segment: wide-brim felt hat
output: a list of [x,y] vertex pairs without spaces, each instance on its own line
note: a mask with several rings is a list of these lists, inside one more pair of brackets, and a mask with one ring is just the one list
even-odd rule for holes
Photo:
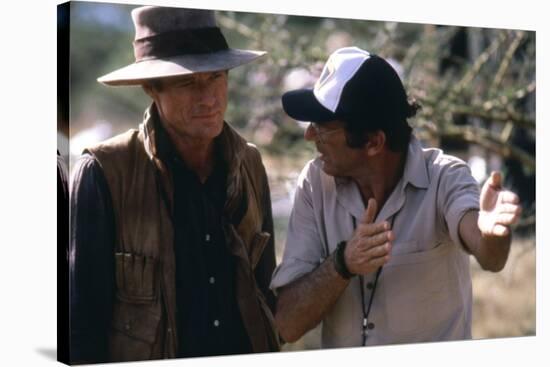
[[149,80],[191,74],[199,72],[211,72],[231,69],[250,62],[266,54],[266,51],[244,50],[230,48],[216,23],[214,12],[210,10],[175,8],[152,6],[144,6],[132,10],[131,14],[135,29],[135,37],[133,43],[135,62],[98,78],[99,82],[108,85],[139,85]]

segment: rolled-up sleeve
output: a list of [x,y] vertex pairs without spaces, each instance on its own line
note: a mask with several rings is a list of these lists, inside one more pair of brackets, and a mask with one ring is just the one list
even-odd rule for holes
[[285,247],[282,261],[277,267],[273,275],[270,287],[274,290],[290,283],[317,268],[324,257],[323,248],[315,216],[311,178],[308,174],[310,164],[307,164],[299,178],[294,200],[294,204],[290,217]]
[[479,202],[480,192],[478,183],[473,177],[468,166],[464,162],[457,160],[457,162],[448,165],[445,171],[441,176],[438,195],[439,210],[443,217],[451,239],[455,244],[464,246],[459,234],[459,223],[465,213],[471,210],[479,210]]
[[110,328],[115,285],[114,274],[114,258],[113,254],[115,241],[114,218],[110,194],[102,169],[93,157],[85,155],[76,163],[71,180],[70,205],[70,247],[69,256],[70,322],[70,346],[71,362],[104,362],[108,360],[108,336]]

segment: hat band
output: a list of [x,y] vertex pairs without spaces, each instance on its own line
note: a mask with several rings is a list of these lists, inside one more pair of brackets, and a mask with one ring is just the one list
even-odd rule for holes
[[223,35],[218,27],[210,27],[206,28],[173,31],[159,34],[152,36],[138,39],[133,42],[136,62],[148,59],[154,59],[193,54],[213,53],[214,52],[228,49],[228,45]]

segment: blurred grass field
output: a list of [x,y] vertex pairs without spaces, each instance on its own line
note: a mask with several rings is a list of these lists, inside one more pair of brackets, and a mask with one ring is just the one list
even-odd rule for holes
[[535,239],[534,235],[530,237],[514,240],[506,267],[498,274],[482,271],[473,258],[471,262],[474,301],[473,308],[473,339],[536,335],[536,252]]

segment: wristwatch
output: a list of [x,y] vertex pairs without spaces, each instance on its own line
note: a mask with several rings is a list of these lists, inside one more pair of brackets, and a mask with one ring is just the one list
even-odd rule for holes
[[336,250],[334,251],[333,258],[334,267],[337,273],[345,279],[348,280],[352,278],[355,274],[351,273],[348,269],[345,262],[344,255],[345,250],[347,243],[346,241],[341,241],[337,246]]

